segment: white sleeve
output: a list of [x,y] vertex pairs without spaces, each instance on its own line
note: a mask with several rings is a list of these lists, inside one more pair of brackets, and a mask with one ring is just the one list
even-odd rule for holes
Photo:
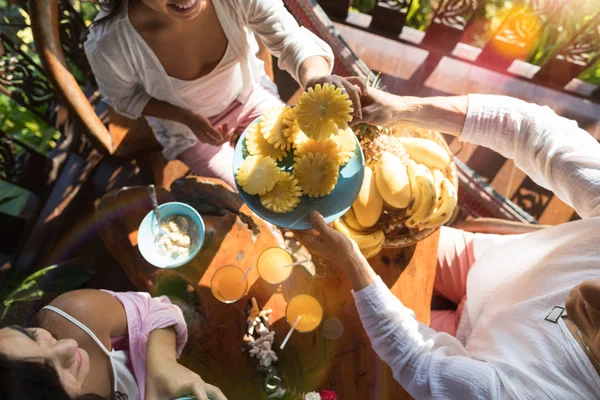
[[100,42],[95,40],[87,40],[84,46],[89,63],[101,93],[107,103],[119,113],[131,119],[136,119],[140,117],[151,96],[147,94],[141,82],[136,81],[133,69],[119,49],[116,44],[109,44],[105,39]]
[[417,321],[412,310],[407,308],[396,298],[378,276],[373,284],[353,294],[360,318],[374,349],[381,359],[391,367],[395,379],[415,399],[487,399],[491,400],[502,398],[502,389],[498,374],[490,364],[470,358],[466,350],[456,338],[446,333],[439,333]]
[[547,107],[529,103],[509,97],[492,95],[469,95],[469,103],[467,116],[460,139],[469,142],[487,147],[510,159],[539,185],[551,190],[563,201],[573,207],[582,218],[600,216],[600,143],[584,130],[579,128],[576,122],[559,116]]
[[294,18],[286,9],[281,0],[243,0],[245,17],[250,29],[260,37],[264,44],[274,56],[279,58],[279,68],[288,71],[298,83],[300,81],[298,76],[301,64],[308,58],[312,56],[322,56],[328,61],[331,73],[333,66],[334,58],[330,46],[310,31],[300,26]]

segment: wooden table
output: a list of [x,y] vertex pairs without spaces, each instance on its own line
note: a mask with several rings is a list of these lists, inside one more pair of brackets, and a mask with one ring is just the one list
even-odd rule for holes
[[[150,208],[146,187],[126,188],[108,193],[97,204],[96,219],[103,241],[138,288],[153,294],[167,294],[182,306],[191,331],[181,362],[196,371],[207,381],[220,387],[230,400],[267,399],[263,387],[263,376],[256,371],[257,361],[247,355],[242,339],[246,328],[246,309],[249,297],[254,296],[262,308],[272,308],[271,327],[276,332],[275,345],[280,359],[278,365],[286,387],[299,393],[324,389],[334,390],[340,400],[367,399],[406,399],[410,398],[393,379],[391,371],[374,353],[356,311],[349,284],[340,270],[332,266],[318,263],[314,277],[301,267],[295,267],[289,279],[280,285],[270,285],[260,279],[255,267],[249,274],[250,289],[247,298],[230,305],[219,303],[210,292],[210,279],[217,268],[231,263],[246,269],[255,263],[260,252],[267,247],[282,245],[280,238],[219,181],[205,178],[188,178],[174,182],[171,192],[159,191],[159,202],[176,200],[184,201],[200,209],[207,231],[205,243],[199,255],[186,266],[169,270],[154,268],[143,259],[137,248],[137,227]],[[384,250],[380,255],[370,260],[372,266],[403,303],[414,310],[419,320],[428,324],[430,316],[430,303],[435,274],[438,233],[409,248]],[[320,328],[311,333],[294,333],[283,351],[279,350],[279,345],[290,327],[284,318],[288,299],[300,293],[312,294],[320,301],[324,309],[324,318],[335,317],[343,323],[344,332],[338,340],[329,340],[322,335]]]

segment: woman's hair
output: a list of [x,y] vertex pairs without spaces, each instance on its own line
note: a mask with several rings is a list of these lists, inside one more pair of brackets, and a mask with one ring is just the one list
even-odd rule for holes
[[93,22],[93,23],[90,27],[94,25],[98,25],[107,22],[111,19],[117,15],[123,5],[123,0],[99,0],[99,4],[102,9],[108,13],[108,14],[101,18]]
[[[11,359],[4,354],[0,353],[0,398],[8,400],[73,400],[66,392],[62,386],[58,375],[54,367],[51,363],[47,362],[42,363],[38,361]],[[107,400],[103,397],[95,394],[88,394],[77,397],[77,400]],[[126,400],[127,396],[117,392],[110,396],[108,400]]]

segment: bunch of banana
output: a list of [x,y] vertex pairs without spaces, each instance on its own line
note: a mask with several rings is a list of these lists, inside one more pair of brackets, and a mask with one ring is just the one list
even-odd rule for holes
[[374,168],[376,188],[387,205],[393,208],[406,210],[405,226],[412,229],[434,229],[444,224],[450,219],[457,204],[457,191],[453,184],[444,174],[451,160],[450,154],[433,140],[411,137],[398,137],[411,160],[405,161],[390,152],[382,152]]
[[343,217],[334,221],[334,228],[345,236],[355,241],[363,254],[367,259],[371,258],[378,254],[381,250],[385,241],[385,236],[383,230],[380,229],[372,233],[361,232],[350,227],[347,221],[354,218],[353,225],[359,227],[361,225],[354,225],[357,222],[351,208]]

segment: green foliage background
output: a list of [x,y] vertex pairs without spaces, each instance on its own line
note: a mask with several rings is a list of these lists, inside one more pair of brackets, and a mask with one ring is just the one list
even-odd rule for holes
[[[600,10],[600,0],[571,0],[561,7],[559,11],[548,16],[541,22],[548,22],[540,34],[537,42],[526,61],[535,65],[542,65],[549,60],[557,49],[564,45],[569,38],[588,21]],[[462,40],[466,43],[478,47],[483,48],[492,35],[501,25],[508,12],[518,4],[517,0],[486,0],[484,4],[472,18],[476,18],[476,23],[471,25],[471,29],[465,33]],[[434,13],[441,0],[413,0],[407,14],[406,25],[412,28],[425,31],[430,24]],[[581,74],[580,79],[596,85],[600,85],[600,60]],[[376,5],[377,0],[353,0],[352,9],[365,13],[370,13]],[[532,0],[524,0],[525,5]]]
[[[43,154],[47,154],[56,144],[60,137],[60,133],[41,119],[6,95],[0,94],[0,129],[15,138],[31,146]],[[32,31],[28,26],[30,22],[28,15],[15,4],[7,0],[0,0],[0,31],[9,37],[14,43],[21,43],[20,49],[39,65],[40,61],[35,49]],[[92,22],[99,9],[97,5],[77,0],[73,2],[74,7],[83,14],[87,24]]]

